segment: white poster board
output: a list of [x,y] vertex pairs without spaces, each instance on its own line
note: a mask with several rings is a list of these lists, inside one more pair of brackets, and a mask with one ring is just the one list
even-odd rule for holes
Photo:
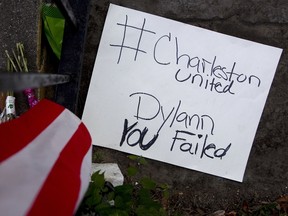
[[83,120],[92,135],[93,144],[153,159],[187,168],[238,181],[242,181],[250,151],[257,128],[282,50],[277,48],[237,38],[145,13],[111,4],[107,16],[95,63],[83,116]]

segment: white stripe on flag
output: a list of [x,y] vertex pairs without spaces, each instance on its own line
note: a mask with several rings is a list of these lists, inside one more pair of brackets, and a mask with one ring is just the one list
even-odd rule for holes
[[[65,109],[58,117],[25,148],[1,163],[0,170],[0,175],[1,179],[0,184],[0,204],[1,214],[8,216],[24,216],[30,208],[41,188],[54,164],[57,160],[61,152],[71,137],[75,132],[81,122],[77,117]],[[45,139],[48,143],[43,143]],[[21,186],[25,184],[25,188]]]
[[75,207],[74,212],[75,213],[81,202],[86,192],[90,182],[90,176],[92,164],[91,165],[92,149],[92,145],[91,145],[88,152],[86,154],[82,162],[81,169],[81,175],[80,173],[81,181],[81,186],[80,191],[78,197],[77,203]]

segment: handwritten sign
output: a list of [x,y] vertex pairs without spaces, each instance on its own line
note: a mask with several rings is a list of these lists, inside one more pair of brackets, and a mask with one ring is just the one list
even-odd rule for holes
[[152,15],[111,4],[107,16],[92,76],[83,116],[83,120],[92,135],[93,144],[138,155],[183,167],[238,181],[242,181],[250,151],[257,128],[274,75],[282,50],[277,48],[237,38]]

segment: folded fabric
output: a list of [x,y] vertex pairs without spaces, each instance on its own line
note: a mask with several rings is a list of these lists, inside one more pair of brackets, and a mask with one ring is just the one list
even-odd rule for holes
[[89,132],[79,118],[63,107],[48,100],[44,99],[35,106],[18,118],[6,123],[0,124],[0,209],[1,215],[9,216],[38,215],[60,216],[73,215],[81,201],[88,187],[90,178],[91,160],[91,138]]

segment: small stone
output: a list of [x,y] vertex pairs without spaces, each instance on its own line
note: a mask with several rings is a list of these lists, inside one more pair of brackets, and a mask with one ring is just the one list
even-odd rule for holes
[[91,174],[91,175],[96,172],[99,171],[101,172],[99,173],[104,173],[104,177],[106,181],[110,182],[114,187],[121,185],[123,185],[124,179],[124,177],[119,167],[116,163],[92,163]]
[[225,216],[225,211],[223,210],[219,210],[211,214],[211,216]]

